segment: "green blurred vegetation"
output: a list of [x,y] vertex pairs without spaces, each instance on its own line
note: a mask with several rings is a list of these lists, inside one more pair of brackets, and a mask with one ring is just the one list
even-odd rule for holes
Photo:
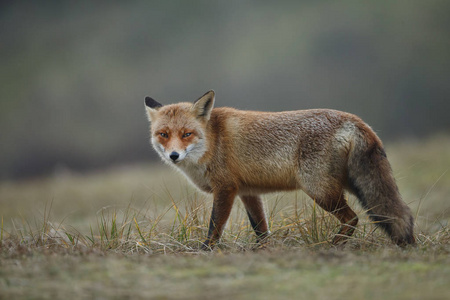
[[216,105],[258,110],[280,110],[328,107],[356,113],[373,126],[383,139],[423,136],[450,130],[450,86],[448,82],[450,75],[450,2],[444,0],[412,1],[222,1],[147,1],[69,2],[63,1],[3,2],[0,6],[0,178],[37,175],[60,170],[102,167],[114,163],[136,162],[156,157],[148,144],[147,122],[143,108],[143,99],[147,94],[163,103],[194,100],[208,89],[215,89],[217,94]]
[[0,295],[5,299],[173,299],[340,299],[356,300],[397,299],[401,300],[420,299],[442,300],[448,298],[449,254],[436,251],[411,251],[405,252],[389,249],[366,252],[357,251],[315,250],[299,250],[291,251],[278,249],[274,251],[237,253],[231,254],[227,253],[171,255],[105,255],[93,253],[70,255],[64,253],[48,255],[37,254],[11,259],[4,259],[0,273]]

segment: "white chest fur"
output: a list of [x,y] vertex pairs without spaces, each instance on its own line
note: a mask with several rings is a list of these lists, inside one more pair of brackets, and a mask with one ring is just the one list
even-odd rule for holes
[[211,185],[209,179],[207,178],[206,171],[206,165],[200,164],[190,163],[186,161],[181,163],[177,166],[191,182],[203,191],[207,192],[211,192]]

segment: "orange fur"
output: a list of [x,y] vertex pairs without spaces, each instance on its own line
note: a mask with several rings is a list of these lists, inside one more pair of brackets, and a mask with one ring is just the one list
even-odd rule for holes
[[235,198],[238,194],[245,205],[251,224],[260,240],[269,234],[266,218],[259,194],[276,191],[302,189],[324,209],[336,216],[343,225],[333,243],[343,243],[353,232],[358,220],[356,215],[347,204],[343,196],[345,189],[357,196],[372,218],[380,224],[397,244],[401,245],[414,243],[413,230],[413,220],[409,209],[401,199],[381,142],[371,128],[355,115],[339,111],[322,109],[281,112],[265,112],[243,111],[230,108],[214,108],[215,95],[212,90],[193,103],[181,103],[163,106],[151,98],[146,98],[147,111],[151,126],[151,137],[154,148],[165,162],[180,169],[198,188],[215,196],[208,237],[203,247],[212,247],[219,239]]

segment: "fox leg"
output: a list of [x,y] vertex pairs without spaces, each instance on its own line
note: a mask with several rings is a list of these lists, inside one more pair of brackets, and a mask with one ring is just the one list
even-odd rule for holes
[[248,195],[244,196],[241,195],[240,197],[245,207],[251,224],[257,236],[257,241],[258,243],[268,236],[269,232],[266,217],[264,211],[263,202],[259,196],[252,196]]
[[228,218],[230,214],[235,197],[237,193],[237,189],[233,188],[226,189],[221,189],[214,193],[214,198],[213,205],[209,227],[207,240],[202,245],[202,250],[211,250],[219,239]]
[[320,207],[334,215],[341,223],[341,227],[339,231],[332,240],[333,245],[344,244],[347,240],[353,233],[358,222],[358,218],[355,212],[348,206],[347,201],[343,197],[342,191],[339,196],[330,197],[319,199],[315,199],[316,202]]

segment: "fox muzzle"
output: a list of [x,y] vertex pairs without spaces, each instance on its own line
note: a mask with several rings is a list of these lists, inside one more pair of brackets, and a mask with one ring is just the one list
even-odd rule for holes
[[180,156],[178,152],[173,151],[169,156],[172,161],[174,162],[178,161],[177,160]]

